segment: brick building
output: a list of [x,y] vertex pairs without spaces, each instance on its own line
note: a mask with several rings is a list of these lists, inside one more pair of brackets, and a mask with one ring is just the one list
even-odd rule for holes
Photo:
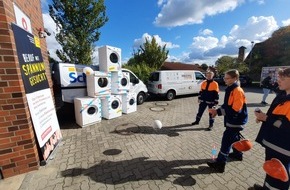
[[[21,75],[13,31],[11,27],[11,23],[17,23],[17,15],[15,9],[15,7],[29,19],[33,36],[39,36],[39,31],[43,26],[42,13],[40,0],[0,0],[0,171],[1,173],[0,178],[5,178],[38,169],[40,160],[37,143],[29,110],[24,87]],[[41,52],[45,66],[45,73],[47,77],[50,89],[52,87],[51,76],[50,77],[48,58],[45,38],[40,38]],[[27,27],[26,22],[23,26]]]

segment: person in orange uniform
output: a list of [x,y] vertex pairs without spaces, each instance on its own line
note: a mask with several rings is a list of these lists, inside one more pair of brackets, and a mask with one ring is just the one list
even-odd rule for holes
[[242,159],[242,153],[234,148],[233,151],[230,155],[230,151],[233,143],[241,139],[240,131],[243,130],[248,120],[248,115],[245,95],[243,90],[239,84],[239,74],[238,70],[233,69],[226,72],[225,75],[224,80],[227,87],[225,90],[224,104],[220,108],[216,109],[208,109],[214,118],[216,115],[220,116],[224,115],[224,124],[225,130],[223,134],[220,151],[217,157],[214,161],[207,162],[208,166],[214,169],[220,173],[224,173],[225,167],[228,157],[235,158],[241,161]]
[[[210,108],[217,105],[219,100],[219,86],[217,82],[213,80],[214,73],[210,71],[209,71],[207,72],[206,73],[206,80],[202,82],[201,87],[199,94],[198,100],[199,104],[199,108],[198,112],[196,116],[196,120],[191,124],[193,125],[198,125],[204,112],[207,107]],[[214,119],[210,113],[209,116],[209,126],[207,129],[207,130],[211,130],[213,126],[214,120]]]
[[286,168],[286,180],[282,180],[274,177],[269,173],[267,173],[263,186],[257,184],[253,185],[255,190],[269,190],[274,189],[285,190],[289,190],[290,183],[289,181],[290,159],[290,68],[286,68],[278,71],[278,86],[281,91],[275,98],[268,109],[267,113],[259,112],[255,112],[256,120],[262,122],[262,124],[256,139],[256,142],[260,143],[265,149],[265,158],[266,162],[273,159],[278,159],[282,163],[282,167]]

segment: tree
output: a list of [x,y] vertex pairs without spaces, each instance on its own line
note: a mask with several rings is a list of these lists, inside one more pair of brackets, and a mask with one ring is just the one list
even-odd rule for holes
[[164,62],[167,58],[169,52],[170,51],[166,50],[166,45],[165,45],[162,47],[157,43],[155,38],[153,37],[151,41],[150,42],[147,38],[144,44],[140,46],[141,47],[137,50],[138,51],[133,53],[133,60],[130,61],[136,64],[141,64],[145,63],[148,67],[156,69],[158,69],[162,66]]
[[227,70],[232,69],[236,69],[241,73],[245,73],[249,70],[247,66],[244,62],[238,62],[238,60],[239,59],[228,56],[223,56],[217,60],[215,64],[217,68],[218,73],[221,74],[225,73]]
[[201,64],[201,68],[205,71],[208,69],[208,65],[206,63],[202,63],[204,64]]
[[52,4],[48,6],[50,15],[56,24],[59,31],[56,35],[56,39],[62,47],[64,49],[56,51],[58,56],[63,62],[69,60],[70,62],[84,64],[92,64],[92,54],[95,47],[94,43],[99,40],[100,34],[99,30],[108,20],[106,13],[106,8],[104,4],[104,0],[52,0]]
[[147,38],[144,44],[140,46],[140,48],[136,51],[134,51],[132,59],[131,57],[125,66],[124,64],[123,67],[132,70],[140,79],[146,83],[149,77],[150,73],[154,71],[159,69],[167,58],[169,52],[170,51],[166,50],[166,44],[162,47],[157,43],[155,38],[153,37],[151,41],[150,42]]

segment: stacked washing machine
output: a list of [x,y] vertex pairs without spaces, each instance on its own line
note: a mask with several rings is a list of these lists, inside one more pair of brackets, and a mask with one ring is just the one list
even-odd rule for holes
[[[110,119],[120,117],[123,113],[127,114],[132,112],[137,111],[137,97],[136,93],[130,92],[130,72],[122,72],[121,67],[121,49],[119,48],[108,46],[104,46],[98,49],[99,57],[99,71],[95,71],[86,66],[83,71],[86,75],[87,89],[87,93],[89,97],[75,98],[75,109],[76,119],[78,124],[83,127],[101,120],[101,118]],[[92,119],[95,113],[96,119]]]
[[107,96],[101,100],[102,106],[102,117],[106,119],[111,119],[122,116],[122,95],[127,93],[129,89],[130,85],[130,79],[128,76],[124,76],[122,73],[121,68],[121,49],[114,47],[108,46],[104,46],[98,49],[99,57],[99,70],[102,72],[110,73],[111,81],[111,94]]
[[74,102],[75,114],[76,122],[79,126],[84,127],[100,122],[102,118],[101,111],[101,101],[99,98],[85,97],[76,97],[78,98],[74,98]]

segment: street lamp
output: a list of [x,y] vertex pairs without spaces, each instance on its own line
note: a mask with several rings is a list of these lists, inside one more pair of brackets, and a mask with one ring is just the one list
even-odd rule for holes
[[250,57],[249,66],[249,70],[251,67],[252,59],[252,55],[253,53],[252,52],[254,44],[254,41],[251,41],[251,46]]

